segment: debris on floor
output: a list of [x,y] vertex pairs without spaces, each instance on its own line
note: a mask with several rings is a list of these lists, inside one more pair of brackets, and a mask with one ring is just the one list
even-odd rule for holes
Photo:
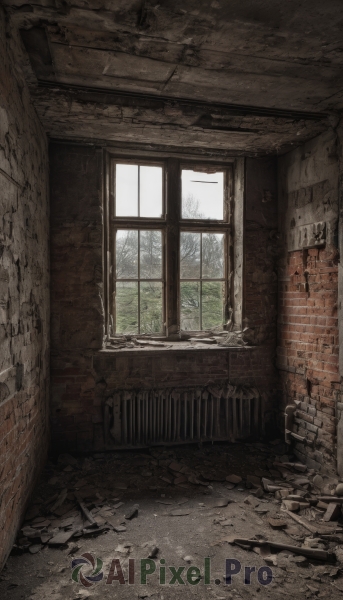
[[[295,596],[303,589],[306,597],[340,594],[343,587],[343,483],[332,477],[319,475],[287,454],[288,447],[281,442],[271,445],[255,443],[167,447],[155,447],[148,450],[101,453],[85,457],[76,457],[65,454],[48,463],[27,511],[8,562],[8,569],[14,560],[17,569],[27,554],[38,564],[58,551],[69,561],[80,552],[97,552],[111,556],[133,556],[158,561],[170,553],[182,564],[193,565],[211,554],[219,572],[234,549],[241,564],[251,564],[253,559],[274,569],[279,584]],[[10,589],[5,570],[0,580],[0,597],[19,599],[16,586]],[[292,582],[285,579],[285,572],[298,568]],[[313,590],[307,578],[314,579],[319,592]],[[222,582],[223,572],[217,579]],[[74,584],[64,580],[64,585]],[[33,600],[41,597],[32,595]]]

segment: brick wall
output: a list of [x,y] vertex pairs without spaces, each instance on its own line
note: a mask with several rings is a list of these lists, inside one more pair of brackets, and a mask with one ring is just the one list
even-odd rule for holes
[[10,32],[6,30],[3,12],[0,6],[0,177],[1,188],[0,205],[0,454],[0,570],[7,557],[19,526],[30,494],[46,457],[48,438],[49,309],[48,218],[48,172],[47,141],[30,102],[29,94],[11,50],[13,41]]
[[[335,137],[331,134],[325,134],[280,160],[280,171],[281,180],[280,199],[281,206],[280,223],[282,247],[280,265],[279,290],[278,363],[281,376],[284,404],[295,404],[297,408],[292,429],[302,440],[293,439],[295,449],[299,457],[311,467],[325,471],[335,469],[336,457],[336,404],[339,387],[338,356],[339,351],[337,309],[338,299],[338,266],[339,258],[336,239],[337,217],[338,170]],[[289,231],[297,223],[306,225],[323,220],[326,222],[326,240],[320,248],[290,249]],[[318,189],[323,191],[320,197],[316,197]],[[308,198],[305,202],[299,198]]]
[[291,253],[288,262],[288,270],[289,282],[280,282],[280,345],[278,349],[278,361],[280,368],[286,367],[287,371],[282,370],[282,380],[286,397],[297,404],[298,409],[295,417],[294,430],[297,434],[307,439],[310,445],[297,444],[298,452],[302,455],[306,453],[308,465],[318,468],[332,461],[335,445],[336,422],[335,424],[336,392],[339,388],[338,359],[337,284],[338,271],[336,250],[310,249]]
[[[275,308],[276,297],[275,268],[275,240],[271,232],[276,226],[275,162],[263,160],[247,162],[247,176],[252,182],[247,191],[247,211],[250,216],[251,231],[247,232],[245,254],[249,284],[245,312],[254,342],[259,348],[238,351],[222,350],[155,352],[101,352],[104,320],[101,298],[102,286],[102,269],[101,160],[102,152],[94,147],[54,143],[50,149],[51,173],[51,239],[52,361],[52,418],[55,449],[82,450],[103,449],[103,403],[116,389],[147,388],[155,386],[202,385],[227,381],[258,386],[265,396],[266,417],[271,423],[276,386],[276,371],[274,366],[276,331]],[[267,229],[265,225],[266,214],[269,220]],[[272,194],[266,194],[266,190],[273,190]]]

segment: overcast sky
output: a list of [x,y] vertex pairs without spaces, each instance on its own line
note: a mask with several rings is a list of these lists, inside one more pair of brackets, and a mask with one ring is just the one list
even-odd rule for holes
[[[116,164],[116,216],[130,217],[136,216],[157,218],[162,216],[162,167],[150,166],[140,166],[140,212],[138,206],[138,166],[130,164]],[[198,203],[198,209],[204,218],[217,219],[223,219],[223,172],[212,174],[182,170],[182,197],[186,198],[191,194]]]

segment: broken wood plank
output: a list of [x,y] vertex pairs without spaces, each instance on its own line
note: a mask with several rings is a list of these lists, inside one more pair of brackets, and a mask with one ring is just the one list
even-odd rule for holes
[[343,497],[333,496],[320,496],[318,499],[319,501],[329,503],[334,503],[343,504]]
[[326,526],[326,527],[319,524],[313,525],[305,518],[286,510],[286,514],[294,520],[312,533],[316,535],[325,535],[325,534],[329,535],[336,531],[340,531],[340,528]]
[[271,549],[280,550],[284,550],[292,552],[294,554],[298,554],[309,558],[331,562],[336,559],[334,553],[318,549],[310,548],[305,548],[271,541],[267,540],[259,541],[261,540],[251,540],[243,538],[234,538],[232,543],[244,546],[255,547],[259,547],[269,545]]
[[74,494],[77,501],[80,507],[82,512],[87,520],[93,525],[97,525],[95,520],[91,513],[88,510],[85,505],[77,494]]

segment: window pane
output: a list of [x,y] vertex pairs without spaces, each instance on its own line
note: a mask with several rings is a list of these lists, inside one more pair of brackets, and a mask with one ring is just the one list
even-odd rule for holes
[[202,277],[215,279],[216,278],[224,278],[224,234],[218,234],[204,233],[202,236]]
[[158,282],[140,282],[140,333],[161,333],[163,329],[162,294],[163,292],[162,287],[162,283]]
[[148,166],[140,166],[140,217],[161,218],[162,216],[162,167]]
[[138,166],[134,165],[116,164],[116,216],[138,216]]
[[116,331],[119,333],[134,334],[138,333],[138,282],[116,282]]
[[185,232],[181,232],[180,237],[180,275],[182,279],[195,279],[200,278],[200,233]]
[[185,331],[188,330],[194,331],[200,329],[200,282],[181,282],[180,286],[181,322],[181,329]]
[[182,170],[182,218],[187,219],[210,219],[223,220],[224,179],[224,172],[219,172],[212,174],[197,172],[190,170]]
[[224,282],[202,282],[202,329],[210,329],[219,326],[223,326],[224,289]]
[[162,279],[162,235],[160,231],[147,230],[149,231],[140,231],[140,279]]
[[116,234],[116,275],[117,279],[134,279],[138,278],[138,231],[130,230],[118,230]]

